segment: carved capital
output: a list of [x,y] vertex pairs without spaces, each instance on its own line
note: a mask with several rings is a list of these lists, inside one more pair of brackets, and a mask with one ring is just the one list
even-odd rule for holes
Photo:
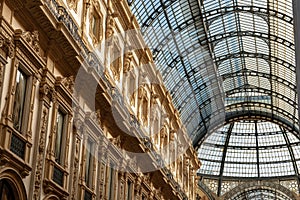
[[113,13],[109,8],[108,13],[106,21],[106,39],[110,38],[114,33],[115,21],[114,17],[115,18],[119,16],[118,15],[117,13]]
[[143,178],[143,182],[148,183],[146,184],[150,184],[151,173],[150,172],[145,174],[144,174]]
[[121,139],[120,135],[115,138],[110,138],[110,142],[111,141],[113,145],[118,146],[116,147],[121,148]]
[[61,84],[68,90],[69,90],[70,93],[73,93],[74,91],[74,83],[75,81],[74,76],[64,77],[59,77],[61,76],[57,77],[57,83]]
[[124,59],[124,67],[123,72],[126,73],[131,70],[132,66],[131,64],[133,57],[133,56],[132,52],[127,52],[126,54],[125,52]]
[[51,93],[51,89],[49,85],[46,83],[41,83],[41,86],[39,87],[40,99],[41,100],[47,96],[47,95]]
[[27,31],[23,33],[22,36],[25,40],[34,50],[39,56],[41,52],[41,50],[39,42],[39,32],[37,31],[29,32],[31,31]]

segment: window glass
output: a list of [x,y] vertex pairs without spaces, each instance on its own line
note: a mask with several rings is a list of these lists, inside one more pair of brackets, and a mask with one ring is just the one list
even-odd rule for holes
[[132,196],[131,191],[132,187],[132,183],[129,179],[127,182],[127,200],[131,200]]
[[12,114],[14,128],[20,131],[21,131],[22,121],[24,111],[25,99],[26,94],[27,76],[19,69],[17,70],[16,81],[16,87],[15,94],[13,112],[13,116]]
[[94,13],[92,16],[92,23],[91,21],[92,25],[92,34],[93,32],[94,36],[97,36],[97,31],[98,31],[97,27],[98,23],[98,19],[96,15]]
[[115,164],[111,163],[109,169],[109,180],[108,184],[109,182],[108,186],[109,184],[109,189],[108,194],[109,192],[108,200],[113,200],[114,198],[114,165]]
[[87,142],[86,149],[86,166],[85,177],[85,181],[88,187],[92,186],[91,185],[91,174],[92,168],[91,170],[92,164],[92,145],[93,147],[92,141],[88,140]]
[[57,114],[56,125],[56,133],[55,150],[55,161],[60,164],[61,164],[62,158],[62,144],[63,140],[62,140],[64,128],[64,121],[65,115],[59,110]]

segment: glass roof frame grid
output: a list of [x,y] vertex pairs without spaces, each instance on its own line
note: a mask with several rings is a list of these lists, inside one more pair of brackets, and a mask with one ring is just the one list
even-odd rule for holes
[[[218,187],[224,181],[239,180],[240,176],[235,176],[241,173],[245,173],[235,168],[240,167],[243,165],[247,166],[252,164],[253,168],[256,165],[257,173],[256,177],[252,172],[248,170],[249,174],[245,174],[241,177],[246,180],[270,180],[274,179],[287,180],[291,179],[299,181],[299,171],[297,165],[300,161],[300,157],[296,158],[293,156],[295,147],[300,147],[300,138],[279,125],[269,122],[250,120],[251,121],[232,122],[229,124],[231,128],[227,129],[223,133],[222,128],[217,131],[215,131],[213,135],[209,136],[201,146],[204,150],[199,151],[199,158],[203,161],[204,165],[213,166],[219,164],[220,166],[218,175],[215,171],[212,175],[208,168],[198,172],[200,176],[204,178],[215,179],[218,181]],[[236,154],[245,157],[237,158],[227,159],[234,151]],[[215,155],[214,151],[222,152],[222,160],[218,157],[211,157],[211,155]],[[228,176],[228,170],[230,166],[234,167],[233,173],[237,173],[233,176]],[[296,142],[293,138],[293,144],[289,140],[288,134],[291,134],[297,137]],[[252,145],[248,146],[242,144],[250,139],[246,137],[251,135],[251,141]],[[265,147],[258,143],[259,140],[264,140],[267,142]],[[241,145],[237,148],[245,153],[239,153],[235,149],[235,145]],[[287,170],[279,170],[274,168],[274,166],[282,166],[278,168],[280,169],[283,167]],[[271,170],[267,173],[264,171],[260,172],[260,169],[266,169]],[[239,143],[232,143],[235,136]],[[251,158],[251,154],[256,154],[256,158]],[[247,149],[252,149],[248,156]],[[273,177],[268,177],[272,170]],[[228,156],[227,153],[231,151],[230,149],[234,150]],[[256,128],[250,127],[252,123]],[[204,156],[201,156],[201,152],[203,152]],[[284,147],[286,151],[282,151]],[[246,141],[242,140],[243,137]],[[224,161],[224,155],[226,158]],[[222,192],[217,194],[223,194]]]
[[225,161],[226,157],[227,149],[231,134],[232,130],[234,125],[232,124],[230,124],[228,131],[228,132],[225,142],[225,146],[223,152],[221,164],[220,171],[220,177],[218,181],[218,188],[217,195],[220,196],[221,192],[221,187],[223,176]]
[[289,197],[285,194],[278,191],[273,188],[272,189],[274,190],[263,188],[256,188],[254,189],[242,191],[231,198],[229,199],[232,200],[245,200],[243,199],[252,200],[260,199],[269,200],[277,199],[280,200],[290,200],[290,197]]
[[[198,89],[193,85],[197,85],[199,81],[202,78],[196,78],[196,75],[199,74],[192,71],[187,71],[186,63],[180,55],[185,54],[185,52],[179,52],[178,49],[178,44],[176,48],[176,41],[173,37],[177,37],[177,32],[174,31],[174,27],[173,26],[173,31],[169,19],[173,20],[167,14],[168,9],[177,3],[181,1],[179,0],[175,1],[169,1],[172,2],[167,5],[162,5],[165,3],[161,1],[160,0],[161,6],[165,8],[163,9],[156,8],[155,12],[160,11],[160,13],[156,15],[155,19],[152,20],[151,24],[153,24],[158,18],[162,18],[162,14],[163,16],[164,14],[166,23],[171,31],[170,30],[169,35],[172,34],[176,34],[172,36],[173,40],[172,39],[172,44],[179,53],[177,57],[173,56],[177,54],[172,54],[173,60],[168,60],[172,62],[165,67],[165,72],[163,72],[163,77],[165,73],[169,74],[170,70],[168,66],[170,66],[171,63],[171,68],[177,67],[175,66],[180,65],[181,67],[185,72],[187,79],[191,79],[191,81],[196,84],[191,84],[192,92],[194,97],[198,97],[194,99],[196,100],[195,101],[198,105],[202,105],[203,101],[210,101],[206,99],[202,99],[208,97],[208,95],[204,94],[203,93],[203,89],[201,95],[198,95],[200,94],[193,92]],[[176,25],[175,29],[181,30],[185,30],[190,28],[191,27],[195,29],[197,34],[192,37],[198,42],[194,44],[193,44],[192,51],[190,47],[190,46],[187,48],[183,50],[187,52],[187,56],[189,54],[199,47],[201,41],[199,40],[205,35],[205,31],[199,31],[201,30],[195,27],[199,25],[196,19],[199,21],[201,16],[199,12],[201,12],[200,8],[199,7],[198,1],[190,0],[189,0],[188,5],[190,6],[189,11],[190,12],[191,12],[193,17],[189,17],[192,19],[185,19],[181,22]],[[209,118],[211,110],[204,107],[200,111],[200,106],[197,106],[197,108],[193,108],[198,110],[200,117],[201,121],[199,123],[206,127],[206,123],[201,123],[207,121],[206,119]],[[156,45],[160,48],[158,49],[154,47],[153,49],[154,53],[154,57],[159,56],[161,50],[159,49],[164,45],[159,45],[162,44],[163,40]],[[195,127],[195,129],[190,131],[192,133],[196,132],[197,127]],[[200,88],[201,88],[201,85],[202,85],[206,86],[204,82],[203,84],[196,86]],[[171,37],[167,35],[164,36],[169,40]],[[134,10],[133,8],[134,14],[136,11],[133,4],[132,3]],[[205,128],[203,132],[207,132],[207,128]],[[204,64],[207,62],[203,56],[204,60]],[[178,90],[175,85],[173,89]],[[182,23],[186,23],[188,25],[182,25]],[[202,59],[200,53],[198,57]],[[195,76],[194,80],[190,77],[194,77]],[[174,100],[177,97],[173,96]],[[145,21],[142,18],[141,21]],[[209,50],[207,54],[210,54]],[[165,64],[160,66],[166,66]],[[169,89],[172,93],[172,87],[171,90]],[[199,10],[197,11],[195,13],[195,10]],[[148,22],[147,26],[150,24]],[[177,103],[179,105],[180,103],[181,102]],[[175,61],[176,61],[175,65],[174,62]],[[189,60],[186,61],[190,62]],[[197,63],[198,61],[194,62]],[[193,74],[190,73],[192,72]]]
[[[299,119],[294,119],[297,106],[296,100],[297,94],[292,92],[295,85],[286,79],[282,79],[277,75],[282,67],[289,74],[296,73],[294,64],[289,57],[286,61],[280,57],[286,49],[294,50],[294,46],[290,39],[282,33],[283,28],[278,36],[269,30],[274,20],[285,22],[287,34],[291,34],[293,21],[289,15],[282,12],[284,10],[268,7],[264,7],[266,3],[249,6],[243,4],[238,0],[231,1],[225,5],[216,6],[214,1],[205,1],[208,5],[198,5],[203,7],[198,11],[190,6],[197,5],[197,1],[190,0],[184,3],[184,9],[180,10],[180,0],[172,0],[168,1],[156,0],[152,10],[148,9],[145,15],[137,15],[142,25],[142,31],[154,23],[157,27],[168,26],[170,31],[163,31],[153,39],[149,39],[158,46],[153,47],[155,57],[160,61],[161,69],[165,71],[164,78],[168,74],[172,74],[172,78],[165,78],[177,106],[182,115],[194,116],[190,118],[185,117],[185,122],[189,128],[189,132],[194,139],[193,143],[197,145],[204,138],[210,124],[210,118],[221,111],[219,107],[211,108],[210,104],[214,106],[207,88],[211,83],[206,84],[203,77],[198,77],[199,73],[195,72],[192,68],[201,56],[191,59],[187,56],[201,45],[212,47],[207,55],[213,55],[215,48],[220,48],[219,44],[224,43],[229,54],[225,56],[220,53],[214,60],[217,66],[228,60],[233,72],[236,64],[246,69],[238,77],[239,71],[231,74],[227,72],[222,75],[224,79],[231,77],[236,79],[233,88],[224,94],[237,98],[234,92],[242,94],[238,95],[241,100],[245,94],[249,96],[250,101],[242,101],[232,104],[226,108],[226,122],[236,117],[236,119],[246,115],[260,116],[284,123],[296,131]],[[223,20],[222,32],[216,35],[210,35],[210,30],[206,30],[204,26],[210,26],[218,20]],[[179,51],[177,39],[192,36],[192,45],[185,45]],[[263,65],[265,69],[270,68],[270,71],[257,71],[249,70],[248,66],[252,64],[258,67],[262,64],[260,60],[265,61]],[[190,86],[189,90],[179,88],[184,84],[172,85],[177,79],[189,81]],[[250,16],[253,29],[248,31],[240,27],[245,25],[245,16]],[[270,45],[279,45],[281,50],[272,54]],[[268,23],[268,32],[261,31],[260,25]],[[268,46],[268,52],[262,52],[256,49],[259,47]],[[134,3],[139,5],[139,12],[133,7],[136,13],[143,12],[142,3]],[[187,91],[186,95],[176,95],[179,91]],[[194,99],[194,104],[186,103],[188,98]],[[285,108],[280,110],[279,103],[284,102]],[[250,85],[250,84],[254,77],[258,84]],[[211,10],[203,11],[206,6],[211,6]],[[200,22],[194,19],[203,19],[203,28]],[[197,126],[189,123],[199,122]],[[177,16],[172,16],[178,12],[182,12]],[[255,95],[263,97],[257,99]],[[173,75],[177,71],[179,75]],[[234,59],[239,60],[238,64]],[[179,31],[183,35],[177,34]],[[225,35],[220,35],[223,31]],[[233,45],[229,44],[233,40]],[[270,95],[270,99],[265,97]],[[199,117],[196,116],[199,111]],[[194,105],[190,107],[186,105]],[[287,93],[292,95],[285,95]]]
[[[249,33],[255,33],[255,30],[238,33],[242,31],[237,28],[235,32],[228,32],[230,33],[222,32],[223,36],[219,35],[222,33],[215,35],[209,35],[207,42],[212,46],[213,52],[214,50],[215,44],[211,44],[216,42],[210,38],[214,38],[220,40],[224,40],[224,38],[236,36],[254,36],[260,38],[264,37],[264,41],[272,41],[280,43],[284,45],[288,48],[294,49],[293,43],[283,38],[277,37],[274,35],[270,34],[270,22],[272,17],[276,17],[281,20],[285,21],[290,24],[294,24],[293,23],[292,17],[288,17],[288,16],[279,12],[272,10],[268,7],[264,9],[259,7],[251,6],[239,6],[236,1],[232,1],[235,5],[221,5],[219,0],[220,7],[216,6],[217,8],[209,10],[205,10],[206,6],[205,5],[206,1],[202,2],[202,6],[204,18],[203,17],[204,23],[209,29],[211,24],[218,19],[222,18],[229,13],[234,13],[235,16],[237,12],[238,13],[249,12],[254,16],[256,14],[261,17],[268,22],[268,34],[262,33],[258,35]],[[224,56],[219,58],[215,58],[218,67],[222,61],[229,59],[239,57],[243,58],[246,54],[246,57],[262,58],[269,62],[270,67],[272,66],[270,61],[275,62],[295,71],[295,66],[277,57],[272,56],[270,51],[269,55],[264,55],[256,51],[255,53],[245,52],[242,48],[239,53],[235,53]],[[271,82],[271,96],[274,95],[272,87],[274,86]],[[266,14],[258,13],[262,10],[268,11]],[[294,106],[293,115],[295,115],[295,110],[296,106]],[[280,95],[276,98],[281,98],[285,95]],[[273,107],[271,110],[272,116],[274,112]],[[274,106],[273,101],[270,107]],[[278,93],[279,92],[275,92],[276,97]],[[298,118],[297,121],[293,124],[297,124]],[[212,4],[207,6],[211,6],[212,8]],[[209,19],[212,17],[213,15],[213,19]],[[283,101],[287,101],[284,98]],[[268,15],[270,9],[270,14]],[[271,102],[273,99],[271,97]],[[210,31],[207,32],[210,34]],[[294,118],[290,118],[291,120]],[[296,103],[293,104],[296,105]]]
[[289,139],[285,130],[281,128],[282,132],[288,148],[290,155],[293,165],[295,172],[298,176],[297,175],[298,189],[298,193],[300,193],[300,179],[299,172],[296,161],[294,153],[290,143]]

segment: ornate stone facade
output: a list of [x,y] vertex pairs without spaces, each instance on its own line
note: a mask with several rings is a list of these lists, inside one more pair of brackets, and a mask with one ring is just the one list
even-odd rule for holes
[[[69,0],[64,1],[52,0],[0,0],[0,27],[0,110],[1,114],[0,127],[0,184],[10,184],[8,194],[19,200],[32,199],[99,199],[107,200],[136,199],[140,200],[193,199],[206,196],[197,190],[196,170],[200,167],[200,163],[183,126],[177,111],[155,68],[150,50],[143,47],[143,39],[140,34],[123,34],[129,29],[139,29],[126,1],[111,0],[107,5],[103,1]],[[17,111],[20,125],[16,128],[13,117]],[[96,34],[97,29],[102,33]]]

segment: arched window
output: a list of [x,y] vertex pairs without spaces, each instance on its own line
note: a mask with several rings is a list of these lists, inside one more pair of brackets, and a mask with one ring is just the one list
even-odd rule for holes
[[16,199],[15,196],[14,192],[10,183],[6,180],[1,180],[0,183],[0,200],[14,200]]

